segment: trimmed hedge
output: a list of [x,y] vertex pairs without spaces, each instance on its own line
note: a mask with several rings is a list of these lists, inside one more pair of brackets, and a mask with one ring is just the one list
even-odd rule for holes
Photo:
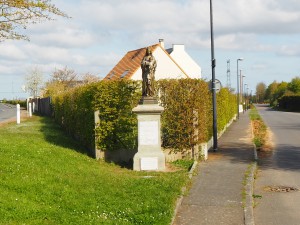
[[94,122],[94,113],[95,109],[94,104],[94,98],[96,90],[96,86],[90,85],[78,87],[62,94],[58,95],[54,97],[52,102],[55,120],[73,137],[80,140],[83,144],[85,146],[89,149],[93,148],[95,139],[94,130],[95,125]]
[[236,96],[237,95],[233,95],[227,88],[222,88],[218,94],[217,95],[217,119],[218,131],[222,131],[231,119],[233,118],[237,111]]
[[137,120],[136,115],[132,113],[132,109],[137,105],[141,95],[141,89],[140,82],[130,81],[103,81],[98,83],[94,95],[94,106],[99,112],[100,123],[96,130],[98,147],[103,150],[111,150],[124,149],[128,150],[137,148]]
[[199,144],[208,140],[211,133],[211,129],[210,125],[212,120],[211,111],[211,96],[206,82],[202,80],[184,79],[178,80],[164,80],[158,81],[158,86],[161,104],[165,109],[162,115],[162,147],[174,149],[174,151],[183,151],[183,149],[190,149]]
[[[52,100],[53,105],[55,120],[66,130],[73,136],[81,140],[84,145],[91,149],[94,145],[95,133],[99,149],[109,151],[123,149],[137,149],[137,119],[132,110],[138,103],[141,96],[141,82],[137,81],[123,81],[103,81],[75,88],[63,94],[58,95]],[[159,97],[160,103],[165,109],[162,115],[162,147],[172,149],[177,152],[192,148],[196,145],[208,141],[212,135],[212,114],[211,93],[208,88],[208,84],[204,80],[190,79],[181,79],[179,80],[161,80],[156,82],[157,92]],[[224,130],[225,125],[234,117],[236,110],[236,97],[226,89],[222,89],[217,95],[218,107],[218,131]],[[94,111],[99,110],[99,115],[100,123],[95,129],[94,118]]]

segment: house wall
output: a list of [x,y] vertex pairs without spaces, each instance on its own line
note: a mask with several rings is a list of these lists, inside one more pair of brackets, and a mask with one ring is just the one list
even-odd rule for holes
[[[162,48],[158,47],[153,53],[153,55],[155,58],[157,62],[157,66],[155,74],[155,78],[156,80],[163,79],[174,79],[187,78],[187,77],[183,72],[166,53]],[[131,78],[133,80],[142,80],[142,71],[140,67],[133,75]]]
[[190,78],[195,78],[200,79],[201,77],[201,67],[189,56],[185,50],[185,49],[184,45],[173,45],[173,50],[170,55],[184,71]]

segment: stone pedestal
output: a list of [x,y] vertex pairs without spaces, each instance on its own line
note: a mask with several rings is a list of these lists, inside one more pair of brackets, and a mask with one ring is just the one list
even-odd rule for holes
[[142,98],[138,106],[133,109],[132,111],[137,114],[138,122],[138,151],[135,155],[133,161],[133,169],[138,171],[143,170],[148,170],[161,171],[165,170],[165,156],[161,148],[161,134],[160,129],[161,125],[160,118],[164,108],[158,105],[156,100],[152,98]]

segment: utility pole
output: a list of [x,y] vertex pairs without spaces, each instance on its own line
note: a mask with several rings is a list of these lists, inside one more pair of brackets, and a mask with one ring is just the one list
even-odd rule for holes
[[231,59],[227,60],[227,86],[230,91],[231,89],[231,81],[230,66],[230,60]]
[[240,96],[239,91],[240,91],[239,88],[240,84],[239,77],[239,61],[241,61],[244,59],[242,58],[238,58],[237,61],[237,119],[239,119],[239,105],[240,99],[239,94]]

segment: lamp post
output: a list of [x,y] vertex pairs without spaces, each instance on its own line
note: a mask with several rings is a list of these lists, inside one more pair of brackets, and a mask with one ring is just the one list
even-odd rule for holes
[[218,146],[217,133],[217,111],[216,98],[215,71],[216,61],[214,57],[214,41],[213,22],[213,9],[212,0],[210,0],[210,20],[211,38],[211,48],[212,74],[212,93],[213,111],[213,151],[217,151]]
[[243,92],[244,92],[243,97],[244,95],[244,101],[243,99],[244,103],[244,111],[247,111],[247,90],[246,92],[247,88],[246,88],[248,84],[246,83],[244,83]]
[[249,85],[247,85],[247,89],[246,96],[247,106],[246,110],[248,110],[250,105],[249,92]]
[[242,74],[242,70],[240,70],[240,103],[243,104],[243,100],[244,90],[244,84],[243,86],[244,78],[247,76],[243,75]]
[[239,93],[239,88],[240,84],[239,79],[239,68],[238,64],[239,66],[239,61],[241,61],[244,59],[242,58],[238,58],[237,61],[237,117],[239,120],[239,98],[240,100]]

